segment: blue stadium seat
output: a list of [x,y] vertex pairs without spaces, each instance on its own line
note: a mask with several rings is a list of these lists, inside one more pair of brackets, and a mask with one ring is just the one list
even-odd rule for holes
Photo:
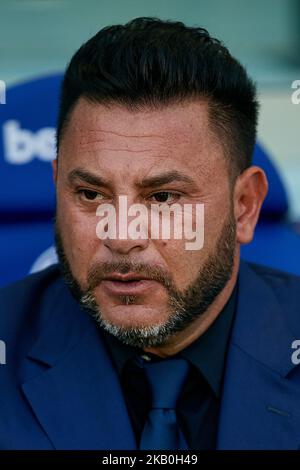
[[0,279],[0,285],[4,285],[28,274],[37,258],[53,244],[53,221],[55,202],[55,193],[52,178],[51,160],[55,157],[55,130],[60,86],[62,77],[60,73],[21,83],[8,88],[5,105],[1,105],[0,111],[0,258],[1,262]]
[[241,251],[242,258],[246,260],[262,264],[300,275],[300,237],[299,233],[296,229],[296,224],[294,225],[288,221],[288,197],[283,183],[274,163],[270,160],[265,151],[258,143],[255,148],[253,164],[257,165],[263,168],[267,175],[269,183],[269,191],[263,205],[259,221],[257,225],[253,241],[248,245],[242,246]]

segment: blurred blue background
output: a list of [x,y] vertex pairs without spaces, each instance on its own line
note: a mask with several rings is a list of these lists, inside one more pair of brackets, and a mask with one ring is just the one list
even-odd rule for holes
[[[292,103],[292,83],[300,78],[300,0],[209,0],[151,0],[97,0],[0,0],[0,81],[0,151],[0,286],[25,276],[29,272],[42,268],[56,259],[53,244],[53,219],[55,200],[50,161],[55,157],[55,127],[60,83],[65,66],[79,46],[104,26],[129,20],[138,16],[157,16],[163,19],[174,19],[207,28],[212,35],[222,40],[232,53],[241,61],[257,84],[261,106],[257,147],[253,160],[267,171],[270,183],[270,192],[264,206],[253,242],[241,250],[244,258],[300,274],[300,167],[299,144],[300,105]],[[3,82],[6,87],[4,101]]]

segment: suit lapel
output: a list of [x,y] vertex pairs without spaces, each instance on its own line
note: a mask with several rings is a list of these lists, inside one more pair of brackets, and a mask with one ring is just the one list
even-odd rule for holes
[[288,327],[284,314],[270,286],[245,263],[241,262],[238,286],[239,290],[236,320],[234,326],[227,361],[222,398],[218,437],[218,449],[298,449],[300,444],[300,387],[286,377],[295,369],[291,359],[292,350],[291,345],[296,336]]
[[[40,308],[40,336],[33,346],[24,365],[26,376],[22,388],[34,414],[55,449],[136,449],[136,444],[117,374],[102,342],[99,329],[87,313],[81,310],[60,279],[54,289],[49,289]],[[246,264],[241,262],[238,285],[239,291],[237,313],[228,354],[221,406],[217,449],[298,449],[300,442],[300,386],[288,379],[295,371],[291,359],[291,343],[300,336],[289,330],[283,311],[269,285]]]
[[[22,389],[36,417],[55,449],[136,449],[135,440],[118,378],[102,341],[99,329],[94,321],[86,312],[82,311],[62,283],[52,306],[52,314],[39,339],[30,352],[28,359],[31,363],[35,362],[35,373],[23,383]],[[37,363],[40,368],[40,373],[36,372]]]

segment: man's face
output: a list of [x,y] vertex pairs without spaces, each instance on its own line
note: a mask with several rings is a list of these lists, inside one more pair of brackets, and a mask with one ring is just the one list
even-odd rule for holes
[[[93,104],[81,98],[74,109],[60,145],[58,161],[58,169],[54,165],[57,188],[56,232],[58,255],[72,289],[79,300],[91,309],[104,327],[127,343],[142,346],[163,344],[171,334],[184,328],[207,309],[231,277],[235,250],[235,225],[232,196],[228,175],[228,166],[220,140],[211,129],[208,120],[208,105],[203,101],[186,102],[155,110],[131,111],[122,106]],[[150,233],[148,239],[99,239],[95,230],[100,218],[95,214],[99,204],[109,203],[116,207],[118,219],[118,202],[121,195],[126,195],[128,207],[137,202],[149,208],[151,204],[167,203],[192,204],[204,204],[204,247],[197,250],[186,250],[186,239],[152,239]],[[131,281],[125,278],[130,273],[140,280]]]

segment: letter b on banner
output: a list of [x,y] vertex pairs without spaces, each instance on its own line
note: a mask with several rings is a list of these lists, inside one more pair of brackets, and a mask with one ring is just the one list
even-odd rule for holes
[[13,120],[8,120],[3,126],[4,155],[7,162],[13,164],[22,164],[29,163],[35,156],[44,161],[51,161],[55,156],[55,128],[46,127],[41,129],[35,133],[29,130],[23,129],[20,128],[20,122]]

